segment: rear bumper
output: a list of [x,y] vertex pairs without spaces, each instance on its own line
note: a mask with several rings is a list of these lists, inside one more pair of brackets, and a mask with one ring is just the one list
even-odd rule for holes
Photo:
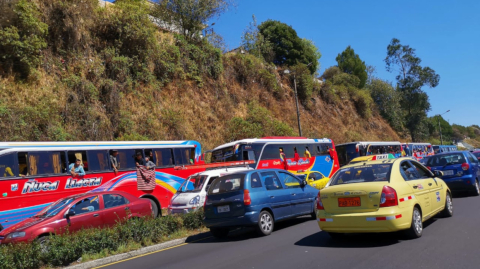
[[218,227],[233,227],[246,226],[250,226],[254,225],[258,223],[258,218],[259,212],[257,211],[248,211],[250,212],[246,212],[243,216],[223,218],[206,218],[204,219],[204,223],[207,228]]
[[375,212],[356,213],[348,214],[329,214],[322,210],[316,210],[318,224],[321,230],[329,232],[354,233],[385,232],[393,232],[410,228],[413,208],[404,208],[396,207],[382,208]]
[[194,212],[198,210],[201,207],[175,207],[171,206],[169,207],[168,208],[168,214],[186,214],[190,212]]
[[442,178],[442,179],[452,191],[462,191],[475,190],[475,178],[471,174],[469,175],[465,175],[460,177],[446,178],[447,179]]

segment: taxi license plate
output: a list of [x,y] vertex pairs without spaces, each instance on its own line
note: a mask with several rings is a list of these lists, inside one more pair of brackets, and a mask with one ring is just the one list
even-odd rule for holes
[[453,170],[447,170],[443,171],[443,174],[446,175],[453,175],[453,173],[454,175]]
[[341,207],[357,207],[361,206],[361,202],[360,197],[354,197],[350,198],[338,198],[338,206]]
[[224,205],[226,206],[219,206],[217,207],[217,211],[218,213],[222,213],[229,212],[230,210],[229,205]]

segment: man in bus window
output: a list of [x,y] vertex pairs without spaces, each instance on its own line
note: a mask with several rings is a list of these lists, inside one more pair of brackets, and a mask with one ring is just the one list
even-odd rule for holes
[[112,168],[116,174],[117,170],[118,172],[119,166],[117,158],[118,152],[117,150],[111,150],[110,160],[112,167]]
[[297,151],[297,149],[298,148],[294,147],[294,160],[298,165],[299,158],[300,160],[299,155]]
[[145,160],[144,162],[143,156],[141,152],[137,152],[135,156],[134,155],[136,164],[137,166],[141,165],[139,166],[144,166],[145,164]]
[[309,148],[307,147],[305,147],[304,157],[309,158],[311,158],[311,153],[309,152]]
[[80,159],[76,159],[75,163],[71,163],[69,166],[69,170],[72,176],[73,177],[80,176],[84,176],[85,174],[85,172],[83,166],[81,165],[81,161]]
[[288,171],[288,165],[286,155],[283,150],[283,148],[279,148],[280,154],[280,159],[282,160],[284,167],[284,169]]

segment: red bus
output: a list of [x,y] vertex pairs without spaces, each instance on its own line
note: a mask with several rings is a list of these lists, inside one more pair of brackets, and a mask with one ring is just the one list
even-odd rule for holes
[[[195,141],[153,141],[131,142],[16,142],[0,143],[0,225],[5,228],[15,224],[35,214],[53,202],[61,198],[78,193],[112,190],[124,191],[141,198],[149,199],[152,204],[153,212],[156,216],[161,215],[161,208],[166,208],[172,196],[189,175],[206,170],[200,166],[194,165],[203,163],[200,144]],[[155,164],[155,185],[153,190],[142,191],[137,189],[137,183],[136,164],[134,158],[138,154],[149,155]],[[68,166],[79,159],[86,174],[81,176],[71,176]],[[111,156],[117,160],[117,172],[113,171],[111,163]],[[192,167],[194,169],[177,169],[180,167]]]
[[[331,177],[339,168],[339,165],[334,142],[330,139],[325,138],[321,139],[311,139],[303,137],[266,137],[258,139],[245,139],[232,142],[219,146],[207,153],[206,162],[216,163],[236,161],[254,161],[249,165],[253,168],[258,169],[275,168],[288,170],[294,173],[299,174],[309,171],[316,171],[320,172],[327,177]],[[283,160],[280,153],[280,149],[285,155]]]

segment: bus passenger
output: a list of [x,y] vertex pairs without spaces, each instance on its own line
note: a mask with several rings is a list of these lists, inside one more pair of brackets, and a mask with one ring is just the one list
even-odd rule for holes
[[141,166],[145,165],[145,162],[143,158],[142,158],[143,156],[141,152],[137,152],[135,156],[134,156],[137,167],[138,166],[140,165]]
[[118,168],[119,168],[118,162],[116,157],[118,154],[118,150],[111,150],[110,160],[111,162],[112,167],[115,173],[118,172]]
[[298,165],[299,158],[300,160],[299,155],[297,151],[297,149],[298,148],[294,147],[294,160]]
[[288,172],[288,165],[286,155],[283,150],[283,148],[279,148],[280,154],[280,159],[282,160],[284,168],[284,170],[287,170]]
[[69,166],[69,170],[70,172],[73,177],[80,176],[84,176],[85,174],[85,172],[83,166],[81,165],[81,161],[80,159],[76,159],[75,163],[71,163]]
[[145,156],[145,166],[148,167],[146,168],[151,170],[155,169],[155,164],[151,161],[150,160],[150,156],[146,155],[148,156]]
[[309,152],[309,148],[307,147],[305,147],[304,157],[309,158],[311,158],[311,153]]

